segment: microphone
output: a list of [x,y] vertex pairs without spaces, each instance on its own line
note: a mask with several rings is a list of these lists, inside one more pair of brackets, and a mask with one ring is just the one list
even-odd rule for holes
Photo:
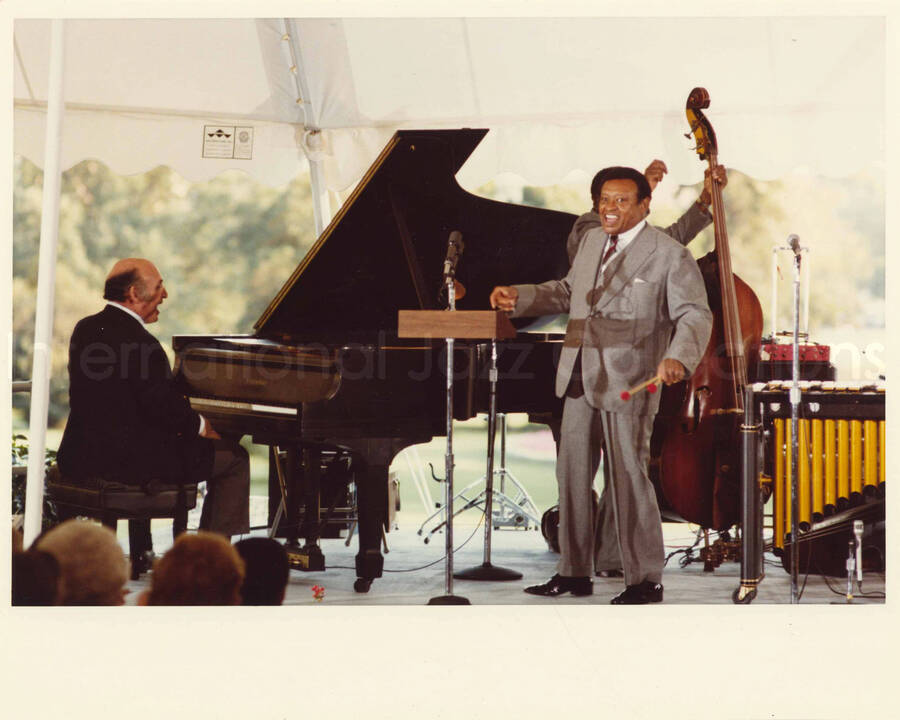
[[799,256],[801,251],[799,240],[799,236],[795,234],[790,234],[787,239],[790,248],[794,253],[795,255]]
[[449,236],[447,252],[443,267],[443,279],[446,284],[448,278],[455,278],[456,266],[458,261],[464,249],[464,245],[460,231],[452,231]]
[[856,568],[857,582],[861,587],[862,577],[862,558],[861,554],[862,548],[862,539],[864,527],[864,524],[862,520],[854,520],[853,527],[853,531],[855,538],[855,549],[856,557],[855,562]]

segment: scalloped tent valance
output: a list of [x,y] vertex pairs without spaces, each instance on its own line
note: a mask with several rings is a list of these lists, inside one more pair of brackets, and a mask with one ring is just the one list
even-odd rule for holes
[[[320,161],[325,186],[342,191],[359,179],[396,128],[490,127],[491,132],[460,173],[462,184],[477,185],[502,172],[514,172],[534,184],[551,184],[577,169],[590,173],[602,165],[665,157],[675,182],[697,182],[703,167],[689,151],[683,107],[690,89],[704,85],[713,99],[708,114],[718,132],[722,161],[757,178],[772,179],[800,167],[825,176],[844,176],[884,156],[885,21],[881,17],[751,18],[551,18],[80,20],[67,20],[62,155],[64,169],[88,157],[98,158],[120,173],[137,173],[164,163],[190,179],[205,179],[227,168],[243,169],[270,185],[285,183],[311,160]],[[49,51],[49,20],[15,20],[15,151],[42,165]],[[204,124],[253,128],[252,158],[247,159],[203,158],[201,139]]]

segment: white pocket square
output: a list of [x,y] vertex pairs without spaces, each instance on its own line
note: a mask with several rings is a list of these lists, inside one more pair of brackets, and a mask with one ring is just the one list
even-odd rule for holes
[[645,284],[646,282],[645,280],[636,277],[634,280],[634,284]]

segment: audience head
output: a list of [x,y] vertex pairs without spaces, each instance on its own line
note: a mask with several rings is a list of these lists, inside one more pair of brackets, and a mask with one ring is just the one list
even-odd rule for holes
[[289,564],[287,554],[282,544],[273,539],[264,537],[252,537],[237,542],[234,546],[245,562],[245,575],[241,591],[242,605],[279,605],[283,602],[289,575]]
[[113,531],[108,528],[86,520],[71,519],[64,522],[44,534],[36,543],[36,549],[49,553],[55,558],[59,565],[60,575],[60,605],[119,605],[124,603],[125,587],[129,574],[129,564]]
[[236,605],[241,603],[240,589],[244,576],[244,561],[226,538],[216,533],[200,531],[195,534],[181,534],[164,556],[155,563],[151,578],[151,587],[141,601],[149,605]]
[[26,552],[17,552],[13,554],[11,570],[11,604],[15,606],[43,606],[59,604],[60,576],[60,566],[54,556],[47,552],[32,549]]

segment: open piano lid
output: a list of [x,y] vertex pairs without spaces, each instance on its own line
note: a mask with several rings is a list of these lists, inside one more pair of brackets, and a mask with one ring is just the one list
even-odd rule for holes
[[484,129],[404,130],[395,134],[338,213],[253,327],[258,336],[286,341],[377,340],[396,337],[398,309],[438,309],[442,269],[450,232],[461,231],[465,247],[457,269],[457,278],[466,286],[467,295],[456,304],[459,309],[487,309],[490,290],[497,284],[540,282],[566,273],[565,239],[575,217],[571,214],[495,202],[469,194],[456,183],[455,175],[488,131]]

